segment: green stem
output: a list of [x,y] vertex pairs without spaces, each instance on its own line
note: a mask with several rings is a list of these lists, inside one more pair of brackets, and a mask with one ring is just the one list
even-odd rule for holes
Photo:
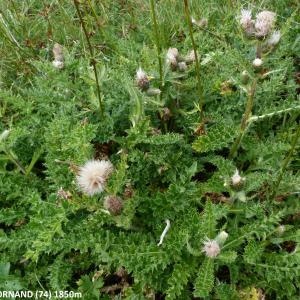
[[[155,10],[155,5],[154,0],[150,0],[151,12],[152,16],[153,26],[155,38],[156,46],[157,50],[157,54],[159,66],[160,84],[160,89],[162,92],[163,84],[163,71],[162,64],[161,51],[160,40],[159,36],[157,20]],[[160,99],[162,99],[162,93],[160,93]]]
[[274,189],[272,195],[271,194],[271,199],[275,197],[277,193],[278,188],[282,180],[284,174],[289,163],[291,159],[296,146],[298,140],[300,136],[300,125],[299,123],[297,130],[293,139],[292,142],[291,148],[287,156],[283,162],[282,165],[279,175],[274,185]]
[[203,89],[200,76],[200,66],[198,58],[197,49],[193,35],[193,31],[190,14],[188,0],[184,0],[185,13],[187,22],[188,23],[190,39],[191,39],[193,49],[195,56],[195,61],[196,75],[198,84],[199,98],[199,104],[201,119],[203,119],[203,117],[204,111],[203,113],[204,100]]
[[257,80],[256,78],[253,82],[249,92],[248,93],[248,98],[244,115],[243,116],[240,127],[240,131],[239,134],[232,147],[229,156],[229,158],[233,158],[235,155],[238,149],[243,136],[247,128],[247,125],[251,115],[254,102],[254,98],[256,90]]
[[100,111],[100,115],[103,119],[104,115],[104,109],[102,101],[100,87],[97,69],[96,65],[96,61],[94,57],[94,53],[90,40],[88,33],[86,29],[84,21],[82,15],[80,11],[79,4],[78,0],[73,0],[76,10],[78,15],[87,41],[88,47],[90,53],[91,59],[91,64],[92,64],[96,82],[96,86],[98,97]]
[[9,158],[19,169],[23,174],[26,174],[26,170],[25,169],[15,156],[10,150],[5,148],[4,151]]

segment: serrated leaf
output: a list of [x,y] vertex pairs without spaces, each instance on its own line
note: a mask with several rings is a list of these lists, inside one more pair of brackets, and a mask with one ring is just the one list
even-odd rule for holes
[[195,281],[194,288],[195,288],[194,292],[194,296],[197,297],[207,297],[212,290],[213,289],[214,281],[214,264],[213,259],[208,258],[206,257],[203,263],[200,268],[198,275]]
[[236,127],[230,124],[227,124],[222,122],[217,125],[213,126],[207,130],[207,134],[201,136],[195,141],[194,142],[192,146],[195,151],[200,152],[202,153],[221,149],[227,146],[233,141],[235,137],[237,132]]
[[219,256],[217,258],[223,262],[228,263],[228,264],[234,262],[236,260],[237,254],[235,251],[223,251],[225,252],[221,252]]

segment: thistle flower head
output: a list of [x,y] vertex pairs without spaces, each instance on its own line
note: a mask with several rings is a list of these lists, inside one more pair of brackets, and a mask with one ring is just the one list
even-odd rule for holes
[[257,58],[255,59],[254,59],[252,63],[255,68],[257,68],[261,67],[263,63],[262,59],[258,58]]
[[172,70],[175,70],[177,66],[177,60],[179,53],[177,48],[169,48],[166,55],[166,62],[171,65]]
[[83,166],[79,168],[79,170],[77,178],[77,182],[82,191],[90,196],[92,196],[95,194],[103,192],[106,182],[108,178],[111,174],[113,170],[113,166],[111,162],[106,160],[91,160],[87,162]]
[[191,50],[186,56],[184,59],[184,61],[188,64],[192,63],[194,62],[196,58],[194,50]]
[[54,60],[59,61],[63,61],[63,48],[60,44],[56,43],[55,43],[52,50],[54,58]]
[[180,72],[185,72],[187,70],[187,66],[186,62],[179,62],[178,64],[178,68]]
[[262,38],[268,35],[270,32],[273,26],[274,26],[276,15],[274,12],[268,11],[263,11],[258,14],[257,13],[255,24],[256,33],[256,37],[261,38]]
[[56,60],[52,61],[53,66],[58,69],[63,69],[64,65],[64,62],[59,60]]
[[249,35],[253,34],[254,30],[254,22],[252,19],[252,14],[251,10],[243,9],[241,10],[240,19],[240,24],[241,26],[248,35]]
[[272,35],[270,37],[267,42],[268,46],[274,47],[275,46],[279,43],[281,36],[281,32],[279,31],[274,31]]
[[104,200],[104,205],[105,209],[107,209],[112,215],[116,215],[115,216],[120,214],[122,210],[123,206],[122,200],[119,197],[115,196],[106,196]]
[[136,73],[136,83],[139,88],[144,91],[148,89],[150,85],[150,82],[147,75],[143,69],[141,68],[139,68]]
[[221,250],[219,245],[217,241],[215,240],[208,240],[204,242],[204,246],[202,250],[202,252],[204,252],[207,257],[209,257],[213,258],[219,255],[219,254]]
[[236,169],[235,173],[234,174],[231,178],[231,182],[233,186],[237,186],[241,184],[244,180],[240,175],[238,170]]

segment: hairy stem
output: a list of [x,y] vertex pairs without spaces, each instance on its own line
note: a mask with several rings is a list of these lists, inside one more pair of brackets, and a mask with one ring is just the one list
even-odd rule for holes
[[85,35],[87,41],[88,47],[90,53],[91,59],[91,64],[92,64],[96,82],[96,86],[99,104],[100,111],[100,115],[103,119],[104,115],[104,109],[102,100],[101,95],[100,87],[97,69],[96,65],[96,61],[94,57],[94,53],[90,40],[88,33],[86,29],[84,21],[79,7],[79,3],[78,0],[73,0],[79,19]]
[[247,125],[251,115],[254,102],[254,98],[256,90],[257,81],[256,78],[253,82],[249,92],[248,93],[248,98],[244,115],[243,116],[240,127],[240,131],[239,134],[232,147],[229,156],[229,158],[233,158],[235,155],[238,149],[243,136],[245,131],[246,131]]
[[191,19],[190,15],[189,6],[188,0],[184,0],[185,14],[189,29],[189,33],[191,40],[193,49],[195,56],[195,61],[196,75],[198,84],[199,100],[199,104],[201,119],[203,119],[203,113],[204,100],[203,89],[200,76],[200,66],[198,58],[197,49],[193,35],[193,31]]
[[[157,50],[157,54],[159,66],[160,84],[160,88],[162,91],[163,85],[163,73],[162,64],[161,51],[160,40],[159,36],[157,20],[155,10],[155,5],[154,0],[150,0],[150,4],[152,17],[154,33],[155,37],[156,46]],[[160,93],[160,100],[162,96],[162,93]]]
[[292,141],[291,148],[287,156],[284,160],[281,167],[280,172],[276,181],[275,182],[272,195],[271,194],[271,199],[272,199],[276,196],[278,188],[282,180],[283,176],[290,161],[293,155],[293,153],[297,144],[298,140],[300,136],[300,124],[299,124],[296,132]]

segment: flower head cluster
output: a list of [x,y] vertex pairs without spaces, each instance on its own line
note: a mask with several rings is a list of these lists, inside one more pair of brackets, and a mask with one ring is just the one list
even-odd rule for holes
[[242,9],[241,12],[239,20],[241,26],[244,30],[247,35],[254,35],[258,38],[264,38],[268,35],[269,35],[275,23],[276,18],[276,14],[274,12],[268,11],[263,11],[257,14],[256,16],[256,20],[252,20],[252,14],[251,10]]
[[139,68],[136,73],[136,83],[139,89],[144,92],[149,96],[155,96],[160,94],[161,93],[160,89],[154,88],[150,88],[150,81],[149,77],[146,73],[142,68]]
[[63,49],[61,45],[57,43],[55,43],[52,52],[53,52],[54,60],[52,63],[54,67],[58,69],[62,69],[64,66],[64,62]]
[[113,166],[111,162],[107,160],[90,160],[81,167],[79,169],[77,177],[77,182],[82,191],[90,196],[92,196],[95,194],[103,192],[107,181],[113,170]]
[[187,65],[193,63],[195,60],[195,54],[193,50],[188,53],[185,57],[180,56],[177,48],[169,48],[166,55],[166,62],[170,67],[172,71],[176,71],[177,70],[180,72],[185,72],[187,69]]

